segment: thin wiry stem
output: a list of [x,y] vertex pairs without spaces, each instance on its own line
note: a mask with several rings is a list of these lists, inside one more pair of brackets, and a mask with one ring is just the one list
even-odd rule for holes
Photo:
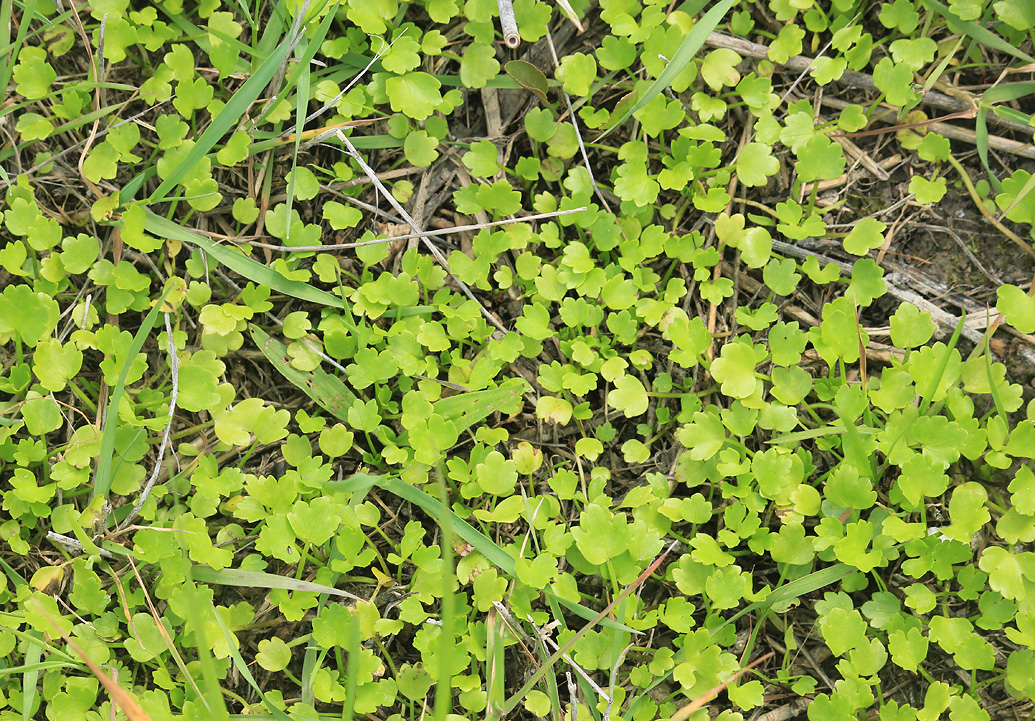
[[450,273],[457,284],[468,297],[477,303],[484,317],[494,326],[504,334],[509,331],[480,303],[468,286],[451,271],[448,261],[442,253],[430,240],[427,233],[420,228],[409,214],[387,189],[377,177],[372,168],[366,164],[347,136],[338,129],[337,135],[346,147],[349,154],[382,193],[395,210],[411,227],[439,263]]
[[170,315],[166,312],[164,316],[170,362],[172,381],[172,389],[168,414],[169,418],[164,430],[153,472],[145,485],[140,498],[131,511],[120,525],[119,530],[126,528],[136,517],[148,498],[151,491],[159,476],[165,452],[168,445],[175,414],[179,388],[179,362],[170,321]]
[[243,241],[253,246],[286,252],[306,252],[356,248],[399,240],[446,235],[482,229],[523,222],[527,222],[573,214],[587,210],[586,205],[579,208],[536,214],[531,216],[506,219],[487,223],[458,226],[436,230],[352,243],[305,246],[289,246],[269,244],[250,240]]

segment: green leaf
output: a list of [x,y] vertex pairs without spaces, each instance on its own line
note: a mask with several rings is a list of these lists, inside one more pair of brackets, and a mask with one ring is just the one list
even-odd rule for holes
[[1025,597],[1026,591],[1025,577],[1030,581],[1035,581],[1035,563],[1030,562],[1035,558],[1030,552],[1025,552],[1019,555],[1024,557],[1025,565],[1021,565],[1021,558],[998,546],[990,546],[983,551],[979,561],[979,568],[989,574],[989,586],[1007,599],[1019,600]]
[[[408,133],[404,141],[404,153],[408,161],[416,167],[426,167],[430,165],[440,156],[436,149],[439,143],[438,139],[428,134],[426,130],[418,130]],[[325,213],[328,211],[325,205]],[[360,215],[357,210],[356,215]]]
[[402,695],[411,701],[424,698],[427,694],[434,682],[430,674],[419,664],[415,665],[405,664],[400,667],[396,677],[399,691]]
[[589,95],[592,86],[596,79],[597,67],[595,58],[591,55],[576,52],[565,55],[562,59],[555,73],[556,78],[561,82],[564,90],[570,94],[581,98]]
[[918,203],[925,204],[929,204],[939,202],[945,194],[947,189],[946,184],[946,180],[943,178],[926,179],[919,175],[914,175],[910,181],[908,189],[910,193],[914,194]]
[[20,284],[8,284],[0,295],[0,337],[6,340],[15,335],[30,348],[34,347],[55,328],[59,312],[57,303],[46,294],[34,292],[29,286]]
[[278,672],[286,668],[291,659],[291,650],[283,640],[278,637],[258,641],[258,652],[255,657],[256,663],[268,672]]
[[508,496],[513,493],[517,480],[517,472],[516,463],[511,459],[505,459],[503,455],[497,451],[492,451],[486,457],[484,461],[475,467],[475,474],[479,485],[484,493],[499,496]]
[[934,334],[935,328],[930,312],[921,312],[913,303],[903,302],[896,311],[890,320],[891,335],[892,341],[896,346],[903,349],[920,347],[926,344]]
[[33,358],[33,372],[39,380],[41,385],[48,390],[56,393],[62,391],[66,386],[67,382],[78,374],[83,362],[83,354],[72,341],[62,345],[57,339],[51,338],[38,344]]
[[491,46],[477,43],[473,43],[468,46],[463,55],[460,66],[460,75],[461,81],[465,87],[475,89],[485,87],[490,80],[496,77],[500,69],[500,65],[496,58],[495,51]]
[[385,90],[388,96],[393,111],[402,113],[415,120],[421,121],[427,119],[443,101],[442,95],[439,91],[441,84],[435,77],[424,72],[412,72],[402,76],[395,76],[388,78],[385,82]]
[[844,247],[847,252],[854,255],[863,256],[869,252],[882,246],[884,242],[883,233],[887,227],[884,223],[873,218],[864,218],[856,223],[844,240]]
[[1035,333],[1035,298],[1015,286],[1009,284],[1000,286],[997,290],[998,299],[996,306],[997,310],[1005,315],[1008,323],[1022,333]]
[[804,565],[810,563],[816,555],[811,537],[807,537],[803,526],[799,524],[789,524],[783,526],[778,534],[773,535],[773,543],[770,553],[775,562],[793,565]]
[[872,258],[861,258],[852,265],[852,277],[845,297],[853,300],[858,307],[863,308],[870,306],[874,300],[883,296],[887,291],[886,285],[883,279],[884,271]]
[[837,357],[841,358],[847,363],[855,363],[859,358],[861,344],[864,348],[868,341],[867,335],[860,327],[856,318],[856,311],[850,299],[842,297],[826,304],[822,312],[823,320],[820,331],[822,341]]
[[772,146],[761,143],[753,142],[747,144],[739,154],[736,165],[738,179],[747,187],[757,187],[765,185],[768,181],[769,176],[775,175],[779,171],[780,165],[779,160],[772,155]]
[[749,343],[737,341],[723,345],[719,358],[713,361],[711,368],[712,375],[721,385],[722,392],[736,398],[747,398],[754,394],[758,383],[754,370],[759,360],[756,356],[754,347]]
[[598,138],[598,142],[608,135],[616,128],[666,89],[692,61],[697,52],[704,44],[709,34],[716,29],[728,11],[736,4],[738,0],[721,0],[706,12],[704,16],[695,24],[670,59],[664,70],[639,98],[636,102],[618,103],[602,134]]
[[831,140],[825,135],[815,135],[802,146],[795,165],[798,173],[798,179],[803,182],[813,182],[817,180],[829,180],[839,177],[844,171],[846,163],[842,146],[838,143]]
[[532,93],[545,105],[549,106],[548,96],[549,86],[546,76],[535,66],[525,61],[519,60],[507,62],[504,68],[505,72],[519,85]]
[[463,157],[463,162],[473,175],[480,177],[490,177],[496,174],[500,170],[497,160],[498,151],[495,145],[489,140],[481,140],[472,144],[470,149]]
[[46,96],[50,91],[50,87],[57,77],[57,73],[46,60],[47,54],[45,48],[34,46],[27,46],[22,48],[18,56],[18,61],[13,70],[13,78],[17,85],[17,92],[29,100],[37,100]]
[[602,565],[619,555],[628,548],[629,538],[629,528],[625,516],[612,514],[611,511],[597,504],[590,504],[580,513],[580,525],[571,529],[578,548],[589,562],[596,565]]
[[649,400],[645,388],[637,377],[626,374],[615,379],[615,387],[608,395],[608,402],[623,413],[628,418],[640,415],[647,410]]
[[911,628],[907,631],[895,630],[889,634],[888,649],[891,653],[892,659],[896,664],[907,671],[916,672],[920,665],[926,658],[929,645],[928,639],[916,628]]
[[324,497],[314,498],[310,504],[304,501],[297,501],[287,516],[289,522],[296,535],[300,540],[320,546],[326,543],[338,529],[341,519],[336,510],[336,505],[330,498]]
[[974,482],[966,482],[956,487],[953,491],[949,504],[949,515],[953,523],[942,531],[947,537],[964,542],[969,543],[974,534],[990,520],[990,515],[985,506],[988,496],[983,486]]
[[843,508],[858,509],[866,509],[872,507],[877,497],[869,478],[860,475],[859,470],[853,464],[841,463],[830,476],[826,484],[825,493],[826,498],[836,506]]
[[740,75],[736,68],[741,61],[741,57],[734,50],[727,48],[717,48],[708,53],[701,65],[700,74],[709,87],[715,92],[721,92],[724,86],[736,86],[740,81]]
[[1027,31],[1035,27],[1035,9],[1020,0],[1001,0],[992,4],[997,14],[1003,22],[1022,32]]

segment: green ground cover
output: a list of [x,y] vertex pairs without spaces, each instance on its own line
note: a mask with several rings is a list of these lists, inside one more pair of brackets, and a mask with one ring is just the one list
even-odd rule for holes
[[[1025,0],[731,0],[660,3],[517,0],[507,44],[495,0],[53,2],[0,0],[0,491],[0,720],[33,719],[570,719],[977,721],[1035,715],[1035,414],[1028,349],[1034,332],[1032,130],[1035,7]],[[955,234],[952,217],[971,229],[961,242],[985,284],[923,297],[916,279],[926,261],[908,234],[922,222]],[[965,264],[956,245],[934,267]]]

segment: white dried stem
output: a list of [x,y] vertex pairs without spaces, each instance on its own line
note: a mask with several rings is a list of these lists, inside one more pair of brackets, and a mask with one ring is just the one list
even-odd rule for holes
[[516,49],[520,44],[521,40],[515,15],[512,0],[497,0],[501,27],[502,32],[505,44],[512,49]]
[[305,246],[289,246],[269,244],[250,240],[243,241],[255,246],[285,252],[304,252],[349,249],[407,239],[447,235],[524,222],[529,222],[577,213],[587,210],[586,205],[578,208],[542,213],[524,217],[518,217],[491,222],[458,226],[436,230],[352,243]]
[[338,129],[337,136],[345,146],[349,154],[382,193],[395,210],[410,226],[433,256],[452,277],[457,284],[467,296],[478,304],[483,316],[494,326],[504,334],[509,331],[481,304],[467,285],[452,273],[448,261],[442,253],[431,241],[428,234],[420,228],[409,214],[380,181],[370,166],[366,164],[346,135]]
[[154,469],[143,490],[140,498],[129,514],[119,526],[119,530],[125,529],[136,517],[148,498],[150,493],[160,474],[165,451],[168,446],[178,398],[179,382],[178,376],[179,362],[172,331],[169,314],[165,312],[164,316],[170,362],[172,382],[172,388],[169,406],[168,421],[164,429],[161,443],[159,447]]

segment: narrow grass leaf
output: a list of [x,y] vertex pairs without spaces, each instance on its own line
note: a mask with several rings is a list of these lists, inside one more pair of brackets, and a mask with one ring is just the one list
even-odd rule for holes
[[34,663],[30,665],[26,664],[7,668],[0,669],[0,677],[11,675],[20,674],[36,671],[44,671],[52,669],[75,669],[79,668],[75,664],[63,661],[44,661]]
[[142,347],[145,339],[157,321],[163,303],[175,285],[170,281],[166,286],[141,324],[134,337],[120,372],[118,380],[109,399],[106,409],[100,449],[97,461],[97,467],[91,492],[91,499],[99,497],[106,498],[112,482],[112,459],[114,451],[116,430],[118,425],[119,409],[125,390],[125,384],[131,367]]
[[360,622],[358,614],[352,614],[350,618],[346,649],[347,653],[346,684],[346,697],[341,718],[345,721],[352,721],[358,686],[358,680],[360,661],[360,639],[361,635]]
[[317,368],[312,371],[300,371],[291,365],[286,346],[279,341],[271,337],[258,327],[253,325],[250,329],[253,340],[259,349],[279,372],[289,381],[304,392],[320,406],[343,422],[348,422],[347,414],[357,397],[340,379]]
[[1018,59],[1031,63],[1035,63],[1035,59],[1001,37],[995,34],[984,26],[974,21],[963,21],[946,6],[936,0],[922,0],[923,4],[936,12],[946,19],[949,29],[953,32],[965,35],[980,43]]
[[495,608],[490,608],[486,620],[486,674],[487,698],[486,721],[501,721],[503,717],[503,707],[505,700],[504,627]]
[[196,581],[236,587],[278,589],[326,594],[363,601],[364,599],[342,590],[329,586],[264,572],[249,571],[229,568],[215,569],[200,565],[193,565],[192,574]]
[[145,230],[159,237],[177,240],[197,246],[208,253],[213,259],[254,283],[267,286],[276,291],[303,300],[336,308],[346,308],[344,301],[331,294],[305,283],[289,279],[267,266],[228,247],[216,243],[195,232],[145,209]]
[[[846,434],[847,430],[844,426],[824,426],[819,428],[809,429],[792,433],[785,434],[767,441],[767,443],[773,444],[798,443],[805,440],[832,435]],[[856,427],[856,433],[875,435],[880,433],[880,429],[867,427]]]
[[215,145],[236,124],[244,117],[252,104],[269,84],[291,48],[289,43],[283,43],[274,50],[220,110],[190,150],[181,161],[159,185],[149,197],[149,203],[161,202],[166,195]]
[[615,110],[602,133],[597,140],[601,140],[623,123],[634,113],[649,103],[655,97],[664,91],[692,60],[703,45],[708,36],[718,25],[733,5],[737,4],[738,0],[722,0],[716,4],[697,22],[658,77],[647,89],[637,102],[630,107]]
[[[30,721],[33,716],[32,711],[38,692],[39,669],[33,669],[25,673],[22,677],[22,721]],[[32,640],[28,643],[25,654],[25,665],[32,667],[37,665],[40,661],[42,653],[42,635],[37,631],[30,631],[29,636]],[[38,609],[49,618],[45,611],[37,604]]]
[[1002,191],[1001,183],[992,171],[988,161],[989,135],[987,125],[987,108],[981,107],[978,111],[975,117],[975,145],[978,151],[978,154],[986,173],[987,177],[995,192],[998,193]]
[[[377,485],[418,506],[435,519],[447,513],[451,516],[452,530],[495,565],[512,577],[516,575],[514,558],[501,549],[498,545],[447,508],[439,501],[418,488],[392,476],[380,476],[377,481]],[[551,590],[544,588],[544,594],[560,603],[574,613],[585,619],[597,619],[598,614],[583,606],[559,597]],[[633,633],[639,632],[609,619],[603,619],[603,625]],[[338,484],[325,483],[324,488],[334,487]]]
[[[442,531],[441,550],[444,569],[441,580],[443,585],[440,605],[439,670],[436,686],[433,713],[436,721],[446,721],[452,710],[452,694],[453,656],[455,647],[454,636],[456,605],[455,590],[457,581],[453,555],[453,519],[456,515],[450,512],[441,514],[436,518]],[[449,490],[445,482],[444,471],[440,464],[436,474],[439,501],[441,508],[448,508]]]
[[832,566],[814,572],[783,585],[771,592],[764,600],[753,602],[710,631],[714,637],[720,630],[747,614],[759,609],[768,609],[775,605],[781,604],[798,599],[802,596],[837,582],[851,574],[855,569],[840,562]]
[[493,413],[510,404],[524,393],[528,385],[521,379],[510,379],[494,389],[466,392],[436,401],[433,405],[436,413],[455,424],[459,433]]
[[[0,88],[7,89],[17,58],[19,51],[24,45],[31,21],[35,17],[39,0],[29,0],[23,7],[16,37],[11,47],[9,61],[6,49],[0,57],[0,62],[4,63],[0,67]],[[10,30],[11,25],[13,0],[4,0],[0,14],[0,25],[3,29],[2,45],[7,46],[10,41]]]
[[924,415],[930,406],[934,395],[944,375],[949,363],[951,352],[957,344],[966,320],[966,311],[962,310],[960,319],[946,348],[938,368],[922,398],[919,410],[920,415]]
[[[197,697],[203,698],[201,690],[187,666],[162,621],[162,617],[158,612],[131,555],[129,559],[131,569],[144,596],[146,603],[154,621],[158,632],[184,678],[187,680]],[[113,577],[117,579],[117,575],[109,566],[109,571]]]
[[[193,582],[188,566],[185,594],[188,608],[188,617],[194,630],[198,659],[202,673],[202,692],[201,699],[207,709],[210,721],[228,721],[229,717],[210,646],[205,635],[205,626],[199,589]],[[232,641],[229,648],[234,648]]]
[[[508,700],[504,707],[504,716],[509,717],[518,704],[522,702],[527,694],[554,665],[575,647],[581,638],[599,623],[606,625],[607,615],[626,598],[646,581],[661,564],[675,545],[674,542],[639,575],[635,581],[619,593],[605,608],[578,631],[529,677],[525,684]],[[640,632],[627,629],[635,634]]]
[[213,614],[230,650],[230,655],[236,669],[255,691],[276,721],[296,721],[268,699],[254,678],[238,649],[232,634],[215,607],[210,603]]
[[994,378],[990,349],[989,350],[990,331],[994,328],[988,311],[986,308],[986,331],[983,339],[986,376],[997,412],[1003,421],[1008,421],[1008,417]]

